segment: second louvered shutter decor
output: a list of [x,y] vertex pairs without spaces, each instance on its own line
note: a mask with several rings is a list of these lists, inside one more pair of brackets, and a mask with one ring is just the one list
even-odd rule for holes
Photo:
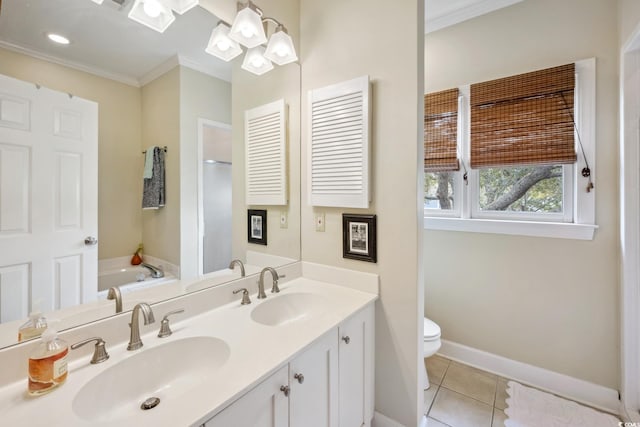
[[246,205],[287,205],[287,181],[286,106],[284,100],[274,102],[245,111],[246,182]]
[[310,205],[317,206],[355,208],[368,208],[370,200],[370,131],[371,103],[369,77],[365,76],[348,81],[309,91],[309,119],[310,145],[308,155],[308,178]]

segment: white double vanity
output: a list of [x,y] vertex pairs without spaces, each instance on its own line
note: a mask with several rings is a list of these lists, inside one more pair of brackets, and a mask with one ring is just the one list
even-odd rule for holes
[[[59,335],[70,344],[96,336],[105,340],[110,358],[102,363],[90,364],[94,346],[90,344],[70,352],[69,374],[66,383],[48,394],[38,397],[27,397],[27,360],[34,341],[0,350],[0,411],[3,425],[56,426],[204,426],[208,427],[251,426],[331,426],[350,427],[369,426],[373,417],[374,389],[374,305],[378,295],[378,276],[298,261],[277,270],[287,278],[280,281],[280,293],[270,293],[272,282],[269,272],[264,275],[265,299],[257,299],[257,276],[251,276],[152,305],[156,322],[145,326],[140,322],[142,349],[128,352],[130,312],[65,331]],[[168,312],[184,308],[184,313],[169,318],[172,335],[158,338],[161,320]],[[241,305],[242,292],[232,293],[243,288],[248,288],[251,304]],[[152,408],[142,410],[143,403]]]

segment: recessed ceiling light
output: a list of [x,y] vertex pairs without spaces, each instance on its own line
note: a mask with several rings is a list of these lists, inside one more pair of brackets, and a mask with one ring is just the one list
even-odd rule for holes
[[69,39],[61,35],[53,33],[48,33],[47,36],[50,40],[54,42],[60,44],[67,45],[71,42],[70,41]]

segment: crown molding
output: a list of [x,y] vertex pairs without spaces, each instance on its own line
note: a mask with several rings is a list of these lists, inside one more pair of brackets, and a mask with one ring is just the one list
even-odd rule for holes
[[458,9],[443,15],[433,18],[429,18],[429,13],[428,8],[425,13],[425,34],[433,32],[488,13],[520,2],[524,0],[478,0],[474,5],[464,6]]
[[122,83],[130,86],[141,87],[138,79],[129,76],[116,73],[112,73],[72,61],[67,60],[51,55],[47,54],[28,48],[11,43],[6,41],[0,40],[0,48],[29,56],[38,59],[53,63],[104,78]]
[[178,57],[178,61],[180,65],[202,73],[210,76],[224,81],[231,82],[231,69],[229,68],[227,72],[220,70],[212,70],[202,64],[187,57],[180,55]]
[[212,70],[200,63],[184,56],[180,55],[176,55],[150,71],[139,79],[139,85],[144,86],[168,72],[177,66],[182,66],[197,71],[215,78],[229,82],[231,82],[231,78],[230,73],[218,72]]
[[154,68],[139,79],[138,78],[139,85],[141,87],[146,85],[168,72],[180,64],[177,54],[168,60]]

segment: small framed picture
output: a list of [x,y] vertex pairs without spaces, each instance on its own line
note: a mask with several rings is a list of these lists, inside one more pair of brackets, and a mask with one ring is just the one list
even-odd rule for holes
[[376,215],[343,214],[343,257],[346,258],[359,260],[376,263],[377,259],[376,230]]
[[258,244],[267,245],[267,210],[258,210],[248,209],[248,242]]

